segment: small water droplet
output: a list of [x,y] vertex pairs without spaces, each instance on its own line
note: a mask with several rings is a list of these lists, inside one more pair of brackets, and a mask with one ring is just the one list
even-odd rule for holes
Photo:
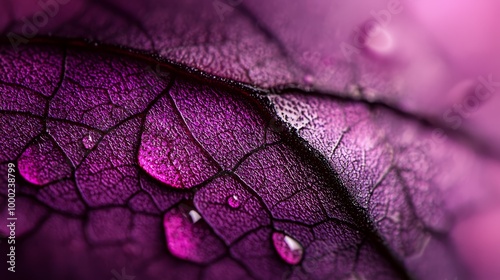
[[303,253],[303,247],[298,241],[291,237],[283,233],[279,232],[274,232],[272,236],[274,246],[277,252],[284,261],[290,264],[295,265],[299,263],[302,259]]
[[98,139],[99,135],[96,133],[90,132],[92,133],[90,133],[82,139],[82,142],[85,148],[88,149],[92,149],[95,145]]
[[314,82],[314,78],[313,76],[308,74],[309,75],[305,75],[304,78],[304,82],[308,84],[312,84]]
[[239,208],[241,204],[241,202],[237,195],[232,195],[227,198],[227,201],[230,207],[235,208]]

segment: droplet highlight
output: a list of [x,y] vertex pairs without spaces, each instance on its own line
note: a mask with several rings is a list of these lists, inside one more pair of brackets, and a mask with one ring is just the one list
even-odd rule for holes
[[193,224],[199,221],[200,219],[201,221],[201,215],[195,210],[190,210],[188,213],[189,217],[190,215],[191,221]]
[[237,195],[232,195],[227,198],[227,202],[230,207],[235,209],[240,207],[241,203],[241,201]]
[[283,233],[279,232],[274,232],[272,236],[273,244],[278,254],[283,260],[289,264],[294,265],[298,264],[302,260],[303,254],[303,247],[298,241],[291,237]]
[[163,222],[167,247],[171,254],[181,259],[192,261],[198,263],[209,263],[224,254],[226,249],[224,244],[220,238],[216,236],[212,229],[204,220],[201,214],[189,204],[182,203],[165,213]]

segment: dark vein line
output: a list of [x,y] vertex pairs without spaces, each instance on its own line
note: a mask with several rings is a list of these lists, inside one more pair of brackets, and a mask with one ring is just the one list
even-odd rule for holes
[[174,113],[178,116],[185,131],[187,131],[188,136],[193,139],[195,143],[203,152],[208,158],[218,169],[219,170],[223,170],[222,166],[216,161],[213,157],[204,147],[201,143],[194,135],[190,129],[184,117],[180,111],[180,110],[175,102],[174,98],[169,94],[168,93],[167,98],[172,106]]
[[34,93],[37,96],[45,100],[49,99],[48,98],[48,96],[47,96],[42,93],[38,91],[23,85],[19,84],[2,81],[0,81],[0,84],[3,85],[10,87],[21,89]]

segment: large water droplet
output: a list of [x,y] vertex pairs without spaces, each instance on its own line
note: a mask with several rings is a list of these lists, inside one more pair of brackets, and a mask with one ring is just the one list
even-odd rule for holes
[[225,246],[222,241],[218,238],[209,226],[203,219],[201,214],[191,206],[182,202],[179,206],[173,208],[166,213],[164,217],[164,227],[168,250],[175,256],[179,258],[199,263],[208,263],[216,259],[226,252]]
[[298,241],[291,237],[280,232],[274,232],[272,236],[274,246],[277,252],[284,261],[290,264],[295,265],[299,263],[302,259],[303,253],[303,247]]
[[237,195],[232,195],[227,198],[228,205],[232,208],[239,208],[241,204],[241,200],[239,199]]

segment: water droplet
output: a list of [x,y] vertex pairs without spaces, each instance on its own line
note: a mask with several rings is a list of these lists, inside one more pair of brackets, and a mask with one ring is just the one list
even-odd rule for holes
[[200,213],[190,205],[182,203],[180,205],[171,209],[165,214],[163,222],[165,232],[165,236],[168,249],[173,255],[181,259],[188,260],[198,263],[208,263],[216,259],[225,253],[225,246],[221,239],[217,237],[211,228],[203,219]]
[[96,133],[91,132],[81,140],[83,144],[86,149],[92,149],[95,145],[99,137],[100,136]]
[[272,236],[274,246],[277,252],[284,261],[290,264],[294,265],[298,264],[301,260],[303,255],[303,247],[298,241],[291,237],[280,232],[274,232]]
[[383,54],[387,54],[391,53],[394,49],[394,41],[393,37],[390,32],[386,29],[382,27],[378,27],[377,31],[372,33],[368,36],[365,42],[366,46],[376,53]]
[[304,82],[307,84],[312,84],[314,82],[314,78],[313,76],[308,74],[309,75],[305,75],[304,78]]
[[227,198],[227,201],[230,207],[235,208],[239,208],[241,204],[241,202],[237,195],[232,195]]

